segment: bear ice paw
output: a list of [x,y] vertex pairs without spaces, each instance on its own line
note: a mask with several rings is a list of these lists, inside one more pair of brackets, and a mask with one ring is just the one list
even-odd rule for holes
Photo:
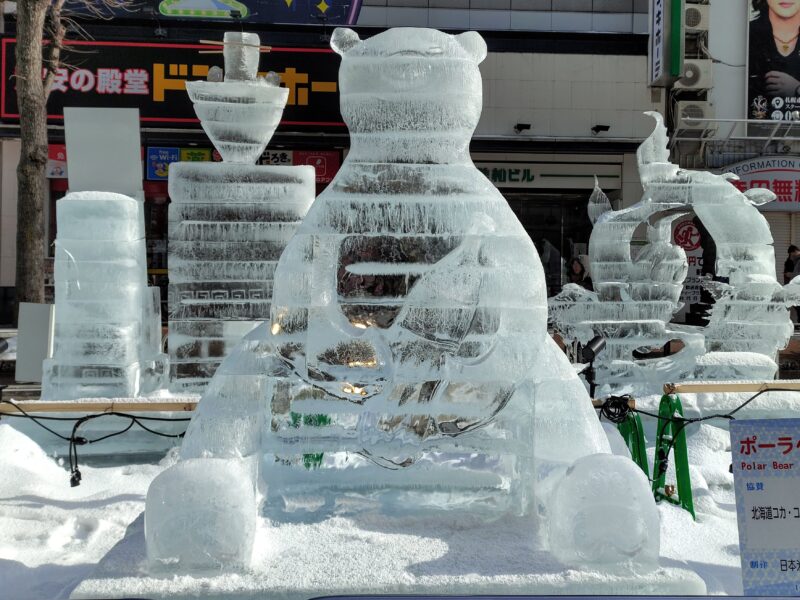
[[257,515],[257,504],[252,463],[239,459],[200,458],[181,462],[167,469],[154,479],[147,493],[145,515],[145,532],[148,563],[155,569],[169,565],[171,570],[177,569],[184,572],[247,567],[251,559]]
[[593,454],[575,461],[557,485],[549,502],[548,535],[551,552],[560,561],[569,566],[585,569],[601,568],[606,571],[610,568],[641,572],[657,568],[660,548],[660,525],[659,514],[646,477],[639,467],[628,458],[607,454]]

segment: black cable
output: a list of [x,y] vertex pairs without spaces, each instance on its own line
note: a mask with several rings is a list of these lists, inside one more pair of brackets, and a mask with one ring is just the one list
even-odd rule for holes
[[[659,448],[656,448],[656,455],[654,459],[654,474],[651,482],[655,481],[662,475],[661,468],[666,473],[670,454],[674,448],[678,435],[690,424],[715,419],[735,420],[735,414],[761,395],[768,392],[797,392],[798,390],[783,388],[762,389],[756,393],[730,412],[722,414],[715,414],[689,418],[674,415],[666,417],[636,408],[631,408],[628,402],[631,396],[609,396],[599,408],[601,417],[605,417],[611,422],[619,424],[627,418],[629,413],[634,412],[655,418],[659,420],[678,424],[670,439],[663,457],[659,455]],[[638,429],[636,433],[638,440]]]
[[[135,425],[148,432],[161,437],[172,438],[181,438],[185,436],[185,431],[178,434],[169,434],[155,430],[145,425],[142,421],[169,422],[182,422],[191,421],[190,417],[175,418],[138,416],[126,413],[116,412],[107,412],[77,417],[55,417],[45,416],[35,417],[31,415],[14,402],[0,398],[0,403],[9,404],[22,414],[1,413],[0,417],[4,416],[28,419],[58,438],[69,442],[68,452],[70,463],[70,483],[72,487],[78,486],[82,478],[79,468],[77,446],[95,443],[126,433]],[[89,439],[78,435],[78,430],[83,424],[92,420],[108,416],[114,416],[129,419],[128,425],[123,429],[94,439]],[[62,435],[40,422],[45,420],[54,421],[68,421],[74,423],[71,434],[68,438]]]

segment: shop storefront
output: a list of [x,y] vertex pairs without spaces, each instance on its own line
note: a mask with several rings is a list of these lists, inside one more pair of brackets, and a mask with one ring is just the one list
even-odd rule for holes
[[[550,296],[557,294],[566,278],[565,267],[571,258],[586,255],[592,226],[588,218],[587,205],[596,180],[613,202],[619,200],[622,187],[622,172],[623,156],[614,154],[606,155],[500,153],[474,153],[472,157],[476,165],[500,190],[534,242],[542,260]],[[582,259],[583,264],[588,266],[588,260]]]
[[765,156],[739,162],[726,167],[721,171],[735,173],[741,179],[731,182],[743,191],[753,188],[767,188],[777,195],[775,201],[763,205],[758,208],[767,220],[774,240],[776,267],[776,273],[779,282],[784,283],[783,270],[789,244],[800,245],[800,190],[800,157],[786,156]]
[[[185,89],[185,81],[204,78],[212,66],[222,64],[222,55],[199,53],[209,46],[194,44],[149,43],[112,41],[70,42],[80,53],[80,64],[74,69],[58,71],[48,105],[48,120],[52,124],[47,172],[50,196],[46,206],[48,250],[46,293],[48,301],[52,301],[52,260],[56,235],[56,202],[67,193],[69,160],[63,140],[63,110],[65,106],[138,108],[140,112],[149,282],[162,288],[162,301],[166,303],[168,275],[167,252],[169,194],[168,189],[169,164],[178,161],[221,161],[201,129]],[[332,180],[341,163],[346,139],[346,128],[339,113],[337,76],[339,60],[336,54],[325,48],[276,48],[262,55],[261,63],[264,73],[273,70],[280,74],[290,93],[281,124],[259,163],[275,165],[312,165],[316,168],[318,193]],[[14,123],[19,117],[13,74],[15,39],[3,39],[2,44],[2,87],[0,91],[0,117],[4,123]]]

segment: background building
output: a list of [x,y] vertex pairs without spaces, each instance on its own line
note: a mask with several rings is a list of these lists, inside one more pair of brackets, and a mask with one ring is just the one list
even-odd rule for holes
[[[278,71],[291,92],[284,120],[262,160],[271,164],[315,164],[320,189],[331,180],[348,149],[348,136],[338,111],[337,77],[339,58],[327,48],[332,26],[351,23],[363,38],[396,26],[435,27],[455,33],[471,28],[483,33],[490,52],[481,67],[484,79],[484,111],[472,144],[473,159],[502,192],[541,251],[553,294],[561,284],[561,259],[585,252],[591,227],[585,209],[596,175],[616,206],[637,202],[642,194],[635,163],[635,148],[652,130],[652,121],[641,113],[665,108],[665,90],[648,85],[648,0],[379,0],[314,2],[295,0],[293,12],[280,7],[287,3],[245,0],[241,27],[257,32],[275,50],[262,56],[262,69]],[[230,18],[176,17],[157,0],[138,3],[139,10],[104,21],[88,21],[85,25],[94,40],[72,46],[81,50],[66,59],[75,67],[59,77],[49,103],[51,146],[49,240],[55,239],[54,204],[65,192],[69,157],[65,157],[61,119],[64,106],[139,106],[141,113],[150,276],[164,288],[167,280],[166,247],[167,165],[174,160],[214,160],[210,145],[199,127],[184,88],[185,80],[204,77],[209,66],[222,63],[221,55],[199,54],[201,39],[219,40],[232,23]],[[2,43],[3,87],[0,96],[0,217],[0,299],[7,306],[14,289],[16,195],[15,170],[19,149],[13,81],[13,19],[9,20]]]

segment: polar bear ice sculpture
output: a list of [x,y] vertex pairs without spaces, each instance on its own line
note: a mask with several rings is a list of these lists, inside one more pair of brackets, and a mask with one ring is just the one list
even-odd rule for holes
[[[548,335],[544,273],[533,244],[501,195],[471,162],[467,147],[482,110],[479,64],[486,55],[486,44],[474,31],[453,37],[434,30],[395,29],[362,42],[352,30],[336,29],[331,46],[343,57],[340,75],[342,113],[350,128],[352,148],[335,180],[317,200],[280,259],[276,272],[271,323],[253,331],[219,369],[188,431],[181,452],[184,462],[158,477],[148,493],[146,532],[150,560],[241,564],[245,558],[231,556],[228,542],[215,544],[189,512],[210,510],[203,488],[220,459],[254,465],[268,489],[266,508],[270,515],[301,506],[334,509],[340,496],[379,499],[382,510],[463,509],[525,514],[533,507],[534,480],[554,479],[578,458],[609,450],[585,390],[568,361]],[[658,548],[658,531],[646,528],[631,547]],[[256,520],[253,515],[225,515],[230,529],[247,534],[246,519]],[[197,460],[207,463],[206,477],[189,482]],[[633,513],[656,510],[651,500],[633,506]],[[191,558],[181,549],[200,542],[204,548]],[[174,535],[158,534],[156,523],[170,526]],[[251,473],[248,468],[228,470],[227,477]],[[184,502],[188,492],[204,507]],[[192,522],[191,531],[182,531],[179,522]],[[184,521],[162,518],[167,512]]]

